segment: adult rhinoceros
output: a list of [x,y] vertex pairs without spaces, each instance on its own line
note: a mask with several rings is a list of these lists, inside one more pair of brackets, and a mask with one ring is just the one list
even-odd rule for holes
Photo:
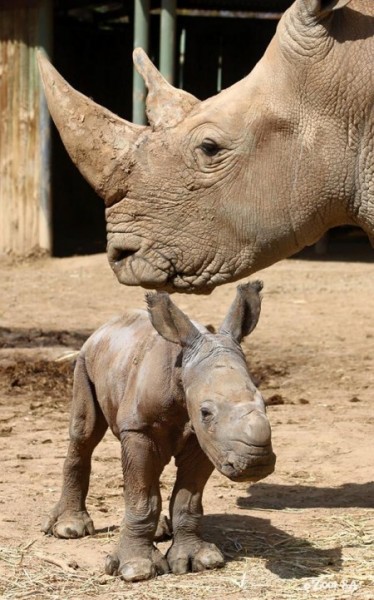
[[188,292],[207,292],[217,285],[246,276],[315,242],[328,228],[341,224],[358,224],[370,235],[374,236],[374,169],[373,165],[374,127],[374,0],[296,0],[280,21],[277,31],[264,56],[248,76],[231,87],[203,102],[167,83],[141,50],[134,51],[134,63],[148,86],[147,109],[149,126],[137,126],[121,119],[71,88],[45,59],[41,58],[41,69],[50,110],[71,158],[106,204],[109,261],[121,283]]

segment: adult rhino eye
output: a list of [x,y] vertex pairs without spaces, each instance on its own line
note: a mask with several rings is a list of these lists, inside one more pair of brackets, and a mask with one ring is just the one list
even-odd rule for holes
[[217,154],[219,152],[220,148],[218,144],[213,140],[206,138],[208,139],[204,139],[200,146],[200,147],[204,153],[208,156],[213,156]]
[[212,411],[205,407],[202,407],[200,410],[201,415],[203,422],[208,422],[213,416]]

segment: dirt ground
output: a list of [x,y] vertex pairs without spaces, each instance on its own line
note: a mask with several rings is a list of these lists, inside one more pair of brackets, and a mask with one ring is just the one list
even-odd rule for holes
[[[227,566],[219,571],[179,576],[167,575],[152,581],[130,585],[104,574],[105,555],[114,547],[123,511],[119,444],[109,432],[95,453],[88,507],[98,532],[93,537],[66,541],[44,536],[40,531],[40,522],[59,497],[62,465],[67,445],[67,430],[72,374],[71,360],[58,360],[79,347],[91,331],[124,308],[144,306],[144,291],[119,285],[108,267],[105,255],[95,256],[16,262],[9,260],[0,261],[0,440],[2,465],[0,475],[0,593],[4,599],[116,599],[125,598],[169,600],[231,598],[235,599],[374,599],[374,484],[373,480],[374,262],[311,261],[295,259],[284,261],[260,273],[265,284],[262,314],[258,327],[245,344],[248,361],[268,403],[277,463],[275,474],[256,484],[235,484],[215,473],[206,487],[204,527],[206,538],[218,544],[226,555]],[[227,285],[207,297],[177,296],[175,300],[190,316],[206,324],[219,324],[234,294],[235,285]],[[165,511],[173,477],[173,465],[165,470],[162,486]]]

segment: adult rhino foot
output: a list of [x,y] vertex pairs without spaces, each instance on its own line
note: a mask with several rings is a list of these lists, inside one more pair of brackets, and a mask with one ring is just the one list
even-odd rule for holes
[[157,548],[153,547],[144,552],[138,554],[133,550],[130,556],[121,556],[121,552],[108,555],[106,559],[105,570],[107,574],[121,577],[124,581],[133,582],[151,579],[158,575],[162,575],[169,572],[168,562]]
[[166,555],[170,569],[175,574],[184,574],[190,571],[196,572],[223,567],[225,563],[224,557],[219,549],[214,544],[198,539],[194,541],[186,541],[174,542]]
[[55,537],[68,539],[84,537],[86,535],[93,535],[95,532],[93,522],[89,515],[86,511],[66,511],[60,512],[57,507],[44,522],[41,529],[44,533],[54,535]]

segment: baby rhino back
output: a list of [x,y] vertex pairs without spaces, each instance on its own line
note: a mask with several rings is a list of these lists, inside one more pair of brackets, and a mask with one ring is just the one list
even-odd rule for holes
[[79,358],[83,365],[94,390],[96,398],[113,433],[119,438],[121,430],[134,430],[139,431],[167,421],[170,412],[179,412],[184,404],[182,389],[179,384],[179,369],[176,365],[180,351],[179,347],[163,339],[152,326],[146,310],[134,310],[112,320],[93,333],[83,346]]

